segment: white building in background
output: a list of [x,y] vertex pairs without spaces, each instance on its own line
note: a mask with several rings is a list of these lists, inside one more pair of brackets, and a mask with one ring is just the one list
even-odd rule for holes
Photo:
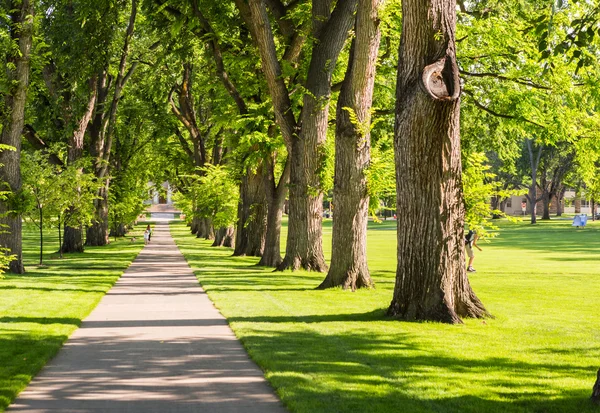
[[156,191],[156,186],[153,182],[149,182],[148,185],[150,198],[144,203],[150,205],[173,205],[173,200],[172,196],[173,194],[172,189],[168,181],[161,184],[161,190]]
[[[568,214],[583,214],[592,215],[592,208],[591,201],[585,198],[585,194],[578,198],[576,195],[576,191],[570,188],[566,190],[561,202],[562,212]],[[506,201],[505,210],[506,215],[521,215],[530,213],[530,207],[525,196],[520,196],[514,195]],[[556,209],[557,200],[555,196],[550,203],[550,214],[556,214],[557,208]],[[537,203],[536,214],[541,215],[543,211],[543,205],[541,201]]]

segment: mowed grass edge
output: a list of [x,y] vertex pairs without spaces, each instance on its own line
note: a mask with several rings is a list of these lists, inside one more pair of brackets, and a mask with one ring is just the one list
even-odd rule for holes
[[[600,284],[600,225],[593,223],[583,230],[573,229],[568,221],[554,221],[535,225],[502,223],[499,237],[488,243],[480,243],[484,251],[477,254],[475,264],[478,272],[470,276],[473,288],[496,318],[485,320],[467,320],[464,326],[453,326],[434,323],[408,323],[386,318],[385,311],[391,300],[395,276],[395,222],[369,225],[369,261],[376,288],[368,291],[314,290],[325,275],[301,271],[281,273],[255,266],[256,258],[231,256],[231,249],[211,248],[209,242],[195,238],[183,223],[171,224],[171,232],[206,292],[227,319],[235,332],[289,409],[294,412],[573,412],[598,411],[588,402],[596,371],[600,365],[600,331],[597,327]],[[324,248],[329,254],[331,223],[325,222]]]
[[55,231],[45,230],[44,267],[38,267],[39,242],[38,231],[27,225],[24,231],[24,261],[27,272],[23,275],[6,275],[0,282],[1,297],[0,302],[0,412],[5,410],[19,392],[23,390],[44,365],[55,355],[66,340],[79,326],[81,322],[96,306],[101,298],[113,285],[128,267],[143,247],[142,229],[137,229],[130,234],[138,239],[132,243],[130,238],[114,240],[106,247],[86,247],[85,252],[80,254],[66,254],[62,260],[57,257],[58,243]]

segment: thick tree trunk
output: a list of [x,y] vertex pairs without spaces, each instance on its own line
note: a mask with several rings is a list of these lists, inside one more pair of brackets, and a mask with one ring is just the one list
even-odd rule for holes
[[198,227],[197,238],[202,238],[206,240],[215,240],[215,231],[211,220],[207,218],[200,218]]
[[108,194],[109,182],[107,181],[105,185],[102,186],[99,192],[99,199],[94,201],[95,209],[95,216],[93,224],[87,229],[86,242],[86,246],[104,246],[109,244],[109,231],[108,208]]
[[370,114],[380,36],[378,14],[379,0],[359,0],[356,27],[356,36],[351,49],[348,67],[338,102],[336,118],[335,161],[335,178],[333,194],[333,202],[336,208],[333,220],[332,256],[329,272],[319,288],[327,288],[340,286],[344,289],[371,288],[373,284],[367,264],[367,231],[369,198],[365,173],[370,161]]
[[543,195],[542,193],[543,212],[541,220],[550,220],[550,194],[546,191],[544,191]]
[[68,226],[65,226],[64,231],[64,237],[61,249],[62,253],[79,253],[84,252],[83,233],[82,229]]
[[229,227],[224,227],[220,228],[215,232],[214,241],[212,245],[214,247],[228,247],[232,248],[235,243],[235,230],[233,226]]
[[304,93],[300,137],[293,137],[291,155],[290,202],[289,227],[286,248],[286,255],[282,263],[278,266],[279,270],[290,269],[295,270],[301,268],[308,270],[324,272],[327,268],[322,247],[322,208],[323,196],[320,172],[325,161],[323,157],[327,131],[331,93],[331,77],[340,53],[348,37],[349,32],[353,26],[357,0],[340,0],[331,15],[321,7],[317,11],[313,8],[313,33],[318,40],[313,49],[306,85],[307,93]]
[[267,227],[265,243],[265,247],[261,259],[257,265],[261,266],[276,267],[281,264],[282,260],[281,253],[281,238],[280,240],[284,200],[279,199],[269,203],[267,217]]
[[[68,164],[72,165],[82,158],[84,146],[84,135],[92,118],[97,98],[98,80],[95,75],[89,82],[91,91],[89,100],[86,107],[86,111],[79,121],[77,127],[71,136],[68,153]],[[82,228],[77,228],[65,226],[64,236],[64,240],[61,246],[61,251],[65,253],[84,252],[83,235]]]
[[265,159],[265,169],[263,177],[263,181],[267,202],[267,219],[265,247],[261,259],[257,265],[261,266],[276,267],[281,264],[282,260],[281,253],[281,242],[280,238],[283,212],[286,198],[291,168],[288,155],[283,172],[278,185],[275,180],[275,169],[273,159],[269,158]]
[[197,235],[200,227],[200,218],[194,217],[192,220],[190,227],[191,233],[195,235]]
[[[0,137],[0,144],[13,146],[15,151],[0,151],[0,180],[1,189],[16,193],[21,189],[20,157],[21,147],[21,138],[24,125],[24,113],[29,83],[30,65],[30,54],[32,45],[34,4],[32,0],[10,1],[7,8],[10,13],[11,26],[10,31],[11,38],[14,42],[18,42],[18,51],[9,52],[7,59],[7,84],[12,87],[4,97],[4,112],[2,116],[2,133]],[[20,215],[10,214],[8,204],[0,201],[0,247],[8,249],[10,254],[16,255],[16,259],[9,264],[9,271],[19,274],[24,273],[24,268],[22,260],[22,220]]]
[[398,263],[393,299],[388,310],[389,315],[407,320],[429,320],[461,324],[461,317],[482,317],[488,315],[483,305],[473,292],[466,274],[464,247],[464,204],[461,186],[461,159],[459,126],[460,106],[460,84],[455,52],[456,3],[452,0],[404,0],[402,4],[403,20],[398,72],[395,139],[397,195],[397,212]]
[[240,186],[240,202],[238,206],[238,217],[235,249],[233,255],[236,256],[255,256],[260,257],[264,251],[266,231],[266,217],[267,211],[265,194],[265,190],[262,181],[262,173],[260,169],[256,173],[248,170],[242,179]]

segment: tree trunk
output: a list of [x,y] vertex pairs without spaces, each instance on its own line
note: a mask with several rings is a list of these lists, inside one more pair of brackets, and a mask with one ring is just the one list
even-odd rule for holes
[[215,240],[215,232],[214,228],[210,219],[206,218],[200,218],[198,227],[197,238],[202,238],[206,240]]
[[196,217],[195,216],[192,220],[190,228],[192,234],[198,234],[198,233],[200,226],[200,219]]
[[331,16],[319,9],[313,8],[313,33],[318,40],[314,45],[306,83],[306,91],[304,95],[300,135],[292,139],[291,162],[289,227],[286,248],[286,256],[277,269],[303,269],[323,272],[327,270],[322,245],[322,208],[323,196],[320,173],[325,161],[324,152],[329,116],[329,104],[331,96],[331,77],[341,51],[353,26],[357,0],[339,0]]
[[261,259],[257,265],[261,266],[276,267],[281,264],[282,260],[281,253],[281,243],[280,239],[282,219],[291,169],[289,155],[286,160],[284,169],[277,185],[275,179],[275,168],[273,159],[269,157],[265,159],[265,168],[263,177],[263,181],[267,202],[267,219],[265,247]]
[[544,146],[540,145],[537,154],[534,154],[533,147],[533,143],[531,139],[527,138],[526,143],[529,155],[530,160],[531,174],[531,179],[532,181],[529,188],[529,192],[528,197],[530,202],[531,210],[530,209],[531,217],[531,224],[536,224],[537,220],[537,180],[538,168],[540,164],[540,161]]
[[233,226],[229,227],[225,227],[219,228],[216,232],[215,230],[214,241],[211,247],[233,247],[235,243],[235,230]]
[[402,4],[403,21],[398,70],[395,136],[395,150],[396,160],[398,264],[393,299],[388,310],[390,316],[408,320],[427,320],[461,324],[461,317],[483,317],[489,314],[472,290],[466,274],[464,246],[464,204],[461,186],[461,158],[459,124],[460,108],[460,81],[456,62],[455,45],[456,3],[452,0],[404,0]]
[[236,240],[234,256],[255,256],[259,257],[263,254],[265,242],[266,230],[266,217],[267,211],[266,205],[265,191],[262,181],[262,173],[260,169],[255,173],[248,170],[242,179],[240,186],[240,201],[238,207],[238,216]]
[[556,215],[557,217],[561,217],[563,212],[563,208],[562,204],[564,196],[564,193],[566,188],[561,188],[558,192],[556,197],[557,199],[557,204]]
[[86,246],[104,246],[109,244],[109,231],[108,208],[108,194],[109,182],[107,181],[105,185],[102,186],[99,192],[99,199],[94,201],[95,209],[95,219],[92,225],[87,229],[86,242]]
[[[84,146],[84,137],[89,123],[92,118],[97,98],[98,84],[97,76],[93,76],[88,83],[91,91],[84,115],[80,119],[76,128],[71,137],[68,152],[68,164],[72,165],[82,158]],[[76,228],[65,225],[64,241],[60,246],[61,252],[68,253],[80,253],[84,251],[83,236],[82,228]],[[70,211],[71,215],[75,211]]]
[[61,252],[66,253],[79,253],[84,252],[83,233],[81,227],[77,228],[68,226],[65,226],[64,231],[64,237],[61,249]]
[[333,218],[332,253],[329,272],[319,288],[327,288],[340,286],[344,289],[371,288],[373,284],[367,264],[367,231],[369,198],[365,173],[370,161],[370,114],[380,36],[378,14],[379,0],[359,0],[356,24],[356,35],[351,49],[347,71],[338,101],[336,119],[335,160],[335,177],[333,193],[333,200],[336,210]]
[[[32,0],[10,1],[7,8],[10,14],[10,35],[12,40],[18,44],[19,51],[8,52],[7,59],[7,84],[11,87],[4,97],[4,112],[2,116],[2,132],[0,136],[0,143],[11,146],[16,149],[12,151],[7,150],[0,152],[0,184],[3,190],[7,190],[16,194],[21,188],[20,158],[21,146],[21,138],[24,125],[24,118],[30,70],[30,54],[32,45],[34,4]],[[24,273],[24,268],[22,260],[22,220],[20,215],[9,213],[9,207],[8,203],[0,201],[0,247],[7,248],[10,254],[14,254],[17,258],[9,264],[9,271],[18,274]]]
[[[530,203],[530,210],[531,224],[536,224],[537,222],[537,187],[534,180],[534,182],[529,186],[528,199]],[[534,172],[532,172],[532,176],[536,176]]]
[[542,216],[542,220],[550,220],[550,203],[551,199],[550,198],[550,194],[546,191],[544,191],[543,195],[542,193],[543,212]]

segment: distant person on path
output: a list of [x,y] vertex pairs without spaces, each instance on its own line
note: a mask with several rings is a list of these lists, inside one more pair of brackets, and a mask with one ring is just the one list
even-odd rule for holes
[[148,244],[150,239],[150,232],[147,228],[144,233],[144,240],[145,244]]
[[148,233],[148,244],[151,240],[152,233],[152,229],[150,225],[150,224],[148,224],[146,230]]
[[467,268],[467,272],[474,272],[476,271],[472,266],[474,259],[473,247],[476,247],[479,251],[483,251],[477,244],[478,234],[473,230],[469,230],[465,237],[465,247],[467,255],[469,258],[469,260]]

